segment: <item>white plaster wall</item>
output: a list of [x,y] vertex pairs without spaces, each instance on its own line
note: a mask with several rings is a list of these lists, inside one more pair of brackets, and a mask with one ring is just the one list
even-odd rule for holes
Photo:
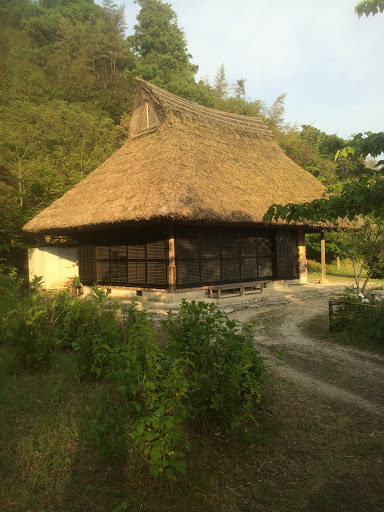
[[42,276],[43,278],[42,288],[46,289],[46,275],[45,252],[40,250],[42,249],[38,247],[34,248],[28,248],[28,253],[29,281],[31,282],[35,276]]
[[78,248],[74,246],[42,246],[28,249],[29,271],[29,277],[31,281],[35,275],[39,276],[43,276],[43,280],[42,289],[51,289],[64,288],[74,277],[79,275],[78,268]]

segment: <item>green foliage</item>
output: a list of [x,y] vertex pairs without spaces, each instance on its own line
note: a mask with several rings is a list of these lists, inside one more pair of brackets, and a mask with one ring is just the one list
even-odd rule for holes
[[23,280],[17,276],[16,269],[12,269],[8,272],[0,273],[0,343],[7,341],[13,334],[16,328],[18,320],[17,313],[18,304],[24,300]]
[[0,276],[0,311],[1,319],[0,338],[9,344],[15,349],[17,364],[20,370],[32,371],[50,367],[54,353],[59,348],[69,348],[77,331],[78,323],[82,318],[81,312],[86,303],[82,304],[79,300],[69,294],[67,290],[54,295],[38,294],[36,289],[41,281],[41,277],[36,276],[29,289],[25,288],[22,279],[18,277],[14,269],[9,276]]
[[340,218],[347,218],[351,220],[355,219],[357,215],[370,215],[376,218],[384,217],[384,188],[383,171],[371,171],[367,169],[364,175],[354,178],[343,184],[340,193],[336,194],[332,194],[327,198],[323,198],[301,204],[288,203],[287,205],[272,205],[268,210],[264,218],[265,223],[273,220],[284,219],[288,221],[309,220],[317,222],[329,221],[335,223]]
[[29,239],[20,230],[29,219],[72,187],[118,148],[122,141],[121,132],[116,125],[125,111],[129,110],[134,94],[133,82],[125,78],[123,71],[130,61],[130,53],[124,42],[122,10],[109,1],[102,7],[91,1],[43,1],[21,0],[16,2],[3,1],[0,6],[0,151],[3,157],[0,172],[0,214],[3,220],[0,230],[0,257],[21,266],[19,254]]
[[382,13],[384,10],[384,0],[364,0],[360,2],[355,6],[355,12],[359,17],[359,18],[364,14],[368,17],[371,13],[374,17],[378,12]]
[[372,274],[372,278],[383,279],[384,277],[384,261],[380,262],[373,271]]
[[189,303],[183,299],[180,312],[176,315],[170,313],[165,325],[170,335],[170,349],[175,355],[189,360],[191,364],[188,368],[189,393],[188,410],[190,417],[204,429],[223,429],[230,432],[252,419],[260,398],[260,384],[265,370],[263,359],[253,345],[253,338],[250,326],[241,329],[240,323],[234,320],[230,320],[212,304],[193,301]]
[[228,95],[229,90],[229,86],[227,81],[225,73],[224,64],[222,64],[218,69],[216,73],[214,81],[213,92],[216,97],[220,99],[226,99]]
[[315,260],[308,259],[307,264],[307,270],[309,274],[321,274],[322,269],[321,268],[321,263]]
[[98,413],[92,420],[92,436],[104,454],[108,454],[116,443],[115,434],[119,445],[123,440],[141,455],[148,463],[151,474],[156,475],[164,472],[169,478],[178,472],[185,473],[185,464],[183,460],[188,444],[183,432],[182,423],[186,416],[186,408],[185,403],[189,384],[184,375],[186,362],[181,359],[175,359],[160,348],[156,341],[146,313],[137,311],[133,301],[129,308],[122,310],[123,318],[118,322],[113,311],[99,310],[97,324],[93,333],[88,323],[86,329],[79,331],[75,346],[77,353],[82,353],[87,365],[81,364],[80,369],[85,377],[93,376],[97,378],[103,377],[113,391],[113,397],[108,403],[107,407],[100,406]]
[[[273,220],[285,219],[289,222],[308,220],[323,223],[329,221],[333,230],[326,235],[328,241],[337,255],[350,258],[353,262],[357,292],[360,293],[360,279],[366,270],[365,280],[361,290],[364,292],[375,269],[384,256],[384,203],[378,202],[377,189],[382,189],[384,195],[384,181],[377,173],[358,178],[355,182],[343,185],[342,194],[338,196],[332,195],[327,199],[321,199],[302,204],[272,205],[264,217],[264,221],[269,222]],[[348,219],[355,219],[359,213],[365,214],[365,217],[360,217],[356,222],[348,222]],[[366,199],[367,195],[371,199],[371,205]],[[360,262],[360,269],[356,268]],[[358,201],[360,206],[355,205]]]
[[171,5],[158,0],[136,0],[141,8],[137,17],[138,24],[134,27],[135,33],[127,38],[127,42],[135,57],[134,64],[127,75],[136,75],[187,99],[206,105],[211,103],[206,91],[195,83],[194,76],[199,67],[190,62],[191,57],[186,47],[187,43],[184,32],[177,26],[177,16]]
[[287,155],[296,163],[312,174],[325,185],[330,185],[335,186],[338,182],[337,180],[345,176],[346,172],[345,168],[346,166],[345,162],[334,162],[334,155],[337,150],[344,145],[344,141],[335,135],[329,135],[310,125],[302,125],[300,130],[295,126],[284,126],[281,121],[275,127],[271,126],[275,136],[280,145]]
[[[369,132],[364,133],[355,134],[351,140],[347,141],[347,145],[338,151],[337,150],[335,159],[340,158],[346,158],[351,157],[355,158],[362,157],[364,158],[370,155],[374,157],[378,156],[384,152],[384,132],[375,133]],[[384,164],[384,161],[378,161],[377,166]]]
[[10,343],[15,347],[17,360],[21,369],[29,371],[42,369],[50,366],[53,354],[56,350],[64,341],[67,330],[67,326],[65,322],[67,311],[61,307],[66,303],[66,299],[63,294],[59,294],[55,297],[51,298],[47,298],[43,297],[37,293],[32,293],[21,303],[16,311],[18,319],[15,329],[9,337]]
[[71,282],[71,286],[74,288],[79,288],[83,285],[82,284],[80,280],[79,276],[75,276],[72,280]]
[[43,284],[43,276],[40,276],[34,275],[33,279],[30,282],[30,286],[32,289],[36,289]]
[[[88,300],[80,300],[66,291],[51,296],[31,292],[14,308],[14,303],[21,295],[21,284],[13,273],[8,279],[12,302],[2,313],[7,329],[3,337],[15,350],[19,369],[33,371],[49,368],[58,349],[72,347],[77,376],[81,380],[99,382],[89,419],[91,436],[103,455],[115,454],[126,446],[132,454],[138,454],[147,464],[152,475],[164,474],[170,478],[186,472],[185,457],[190,448],[185,428],[192,425],[200,431],[233,431],[253,420],[261,398],[260,389],[265,370],[263,359],[254,347],[250,326],[241,329],[239,322],[230,320],[211,304],[183,301],[180,314],[170,316],[164,323],[170,335],[168,343],[159,344],[146,312],[138,311],[133,300],[128,308],[121,309],[118,303],[112,302],[104,291],[94,286],[94,297]],[[14,314],[14,320],[10,321],[9,310]]]
[[[313,234],[308,234],[305,239],[307,259],[312,260],[319,262],[321,261],[321,233],[315,233]],[[324,234],[326,245],[326,263],[330,263],[334,261],[342,252],[340,248],[340,243],[334,238],[333,233],[325,232]]]
[[[342,335],[345,343],[365,347],[371,347],[377,350],[384,351],[384,309],[372,308],[363,304],[356,305],[357,300],[356,295],[346,295],[339,298],[347,304],[340,306],[334,314],[334,318],[329,325],[333,331]],[[352,302],[354,305],[347,305]]]
[[274,102],[268,110],[266,117],[267,124],[272,128],[272,130],[276,131],[283,128],[285,109],[285,100],[288,93],[283,93],[278,96]]
[[253,419],[257,403],[260,399],[260,385],[264,370],[263,360],[253,346],[251,332],[247,329],[242,334],[238,323],[230,320],[217,310],[214,305],[183,301],[180,313],[176,315],[169,315],[165,325],[170,335],[169,347],[161,348],[156,342],[146,314],[136,310],[134,302],[125,312],[122,325],[125,335],[119,351],[114,351],[110,359],[111,365],[107,380],[114,385],[120,397],[119,403],[125,405],[129,420],[129,427],[126,431],[125,437],[148,462],[152,475],[163,473],[170,477],[178,473],[185,473],[185,453],[189,447],[184,431],[185,420],[193,421],[194,425],[206,429],[215,430],[222,428],[229,432]]
[[87,379],[105,377],[109,370],[109,360],[112,353],[118,349],[121,339],[121,329],[119,324],[116,319],[116,310],[113,308],[103,307],[103,304],[92,301],[84,301],[79,310],[79,315],[76,319],[76,324],[72,339],[72,346],[75,353],[75,357],[79,377]]

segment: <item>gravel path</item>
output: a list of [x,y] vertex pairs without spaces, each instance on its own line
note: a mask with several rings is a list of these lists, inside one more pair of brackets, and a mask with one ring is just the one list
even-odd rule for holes
[[274,304],[259,309],[249,308],[234,312],[230,316],[238,319],[243,322],[252,322],[256,327],[255,343],[264,355],[274,360],[277,351],[283,352],[284,364],[276,369],[278,375],[297,383],[328,400],[349,407],[357,407],[375,415],[384,415],[384,356],[316,339],[304,334],[300,325],[316,317],[321,322],[327,322],[328,301],[333,290],[328,292],[324,290],[320,296],[315,294],[298,294],[284,297],[284,304]]

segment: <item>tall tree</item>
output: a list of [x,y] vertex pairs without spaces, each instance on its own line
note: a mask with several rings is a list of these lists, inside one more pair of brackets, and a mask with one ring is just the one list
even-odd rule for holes
[[268,123],[272,129],[280,129],[283,127],[285,110],[285,100],[288,93],[281,93],[276,99],[272,105],[268,110],[267,115]]
[[229,87],[226,77],[225,72],[224,64],[221,64],[216,73],[214,80],[213,92],[215,96],[219,99],[225,100],[228,97]]
[[160,0],[134,0],[141,7],[137,17],[138,22],[134,27],[135,33],[127,38],[128,43],[138,58],[133,71],[144,79],[156,82],[158,86],[163,86],[175,79],[176,76],[181,74],[187,78],[192,79],[197,71],[197,66],[192,65],[190,61],[191,56],[187,52],[185,33],[177,26],[177,15],[170,5],[164,3]]
[[246,79],[242,78],[237,80],[233,87],[234,92],[237,99],[245,99],[246,95],[245,86]]
[[128,37],[127,41],[136,58],[133,66],[129,68],[130,73],[138,76],[183,97],[203,104],[212,106],[212,100],[206,89],[197,85],[194,78],[199,67],[191,63],[192,56],[188,52],[186,38],[183,30],[178,27],[176,13],[169,4],[164,3],[160,0],[134,0],[141,6],[137,18],[138,23],[134,26],[135,31],[133,35]]

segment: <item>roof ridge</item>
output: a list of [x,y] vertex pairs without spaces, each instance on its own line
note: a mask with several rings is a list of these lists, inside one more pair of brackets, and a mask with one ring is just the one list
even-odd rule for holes
[[268,138],[273,138],[273,134],[260,118],[241,115],[222,111],[203,106],[191,101],[182,98],[142,79],[135,77],[136,81],[158,102],[172,110],[181,111],[200,117],[211,122],[215,122],[232,128],[239,129],[258,134]]

